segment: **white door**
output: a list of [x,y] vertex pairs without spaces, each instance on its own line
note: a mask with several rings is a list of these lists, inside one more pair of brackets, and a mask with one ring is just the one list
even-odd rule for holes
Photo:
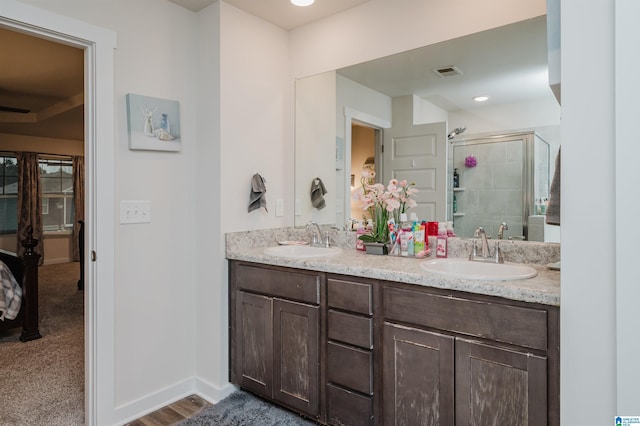
[[447,189],[446,156],[447,147],[446,130],[446,122],[400,127],[394,127],[384,130],[383,165],[384,184],[393,178],[400,180],[406,179],[409,183],[414,182],[416,188],[420,191],[414,196],[418,206],[409,212],[416,212],[420,220],[437,221],[446,221],[446,193]]

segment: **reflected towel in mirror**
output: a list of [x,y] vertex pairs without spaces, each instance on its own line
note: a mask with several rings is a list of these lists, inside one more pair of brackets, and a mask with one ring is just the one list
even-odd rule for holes
[[266,193],[265,179],[259,174],[255,173],[251,179],[251,183],[250,200],[248,208],[248,212],[251,212],[262,207],[268,212],[265,193]]
[[555,169],[553,178],[551,183],[548,204],[546,211],[546,223],[552,225],[560,225],[560,184],[561,166],[560,168],[561,161],[560,150],[559,148],[555,163]]
[[327,191],[322,181],[319,177],[315,177],[312,181],[310,192],[311,201],[313,206],[318,209],[322,209],[327,205],[323,196],[327,193]]

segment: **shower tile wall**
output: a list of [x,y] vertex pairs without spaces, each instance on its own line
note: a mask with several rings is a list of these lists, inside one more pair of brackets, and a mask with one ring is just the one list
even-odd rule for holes
[[[523,166],[524,144],[522,140],[505,142],[487,143],[463,146],[455,146],[453,150],[453,167],[458,169],[460,177],[460,189],[455,192],[458,213],[454,215],[454,227],[457,235],[463,237],[473,237],[474,230],[480,226],[484,227],[488,235],[497,238],[498,228],[501,222],[506,222],[509,228],[504,237],[523,235]],[[478,166],[471,168],[465,167],[465,158],[470,155],[476,156]]]

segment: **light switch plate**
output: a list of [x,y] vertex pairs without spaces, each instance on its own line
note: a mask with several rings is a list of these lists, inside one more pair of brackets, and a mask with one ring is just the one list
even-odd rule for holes
[[284,200],[282,199],[276,199],[276,203],[275,214],[276,217],[280,217],[284,216]]
[[151,222],[151,200],[121,200],[120,205],[120,223],[124,224],[147,223]]

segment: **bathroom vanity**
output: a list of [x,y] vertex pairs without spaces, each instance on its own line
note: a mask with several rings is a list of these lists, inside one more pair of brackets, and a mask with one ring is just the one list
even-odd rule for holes
[[230,381],[269,400],[293,410],[323,424],[341,425],[404,424],[480,424],[559,425],[559,273],[537,265],[538,277],[519,281],[477,281],[436,276],[420,270],[421,260],[368,255],[346,248],[341,255],[314,259],[290,259],[265,255],[260,247],[237,249],[228,239],[230,319]]

